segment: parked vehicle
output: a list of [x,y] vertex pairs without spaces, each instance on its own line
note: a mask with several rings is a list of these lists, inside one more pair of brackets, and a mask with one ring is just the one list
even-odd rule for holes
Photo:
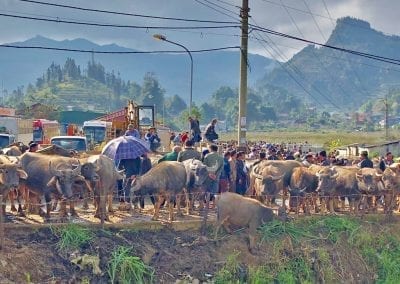
[[58,121],[52,120],[42,119],[38,119],[33,121],[33,141],[39,144],[50,144],[50,139],[55,136],[59,136],[60,134],[60,125]]
[[33,132],[32,128],[32,124],[33,120],[31,119],[24,119],[19,117],[11,116],[0,116],[0,148],[5,147],[15,142],[21,142],[27,145],[32,139]]
[[86,137],[78,136],[55,136],[50,139],[50,143],[61,147],[67,150],[73,150],[79,152],[87,152],[90,150],[89,147]]

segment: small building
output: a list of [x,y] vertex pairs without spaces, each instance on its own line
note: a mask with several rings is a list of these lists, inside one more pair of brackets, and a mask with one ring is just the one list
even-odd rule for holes
[[337,155],[346,158],[351,158],[358,157],[362,151],[367,151],[369,154],[369,156],[376,156],[374,155],[384,156],[387,152],[391,152],[395,156],[400,156],[400,140],[394,140],[396,141],[391,141],[383,143],[377,144],[371,144],[371,145],[356,143],[343,146],[339,147],[334,150],[339,154]]

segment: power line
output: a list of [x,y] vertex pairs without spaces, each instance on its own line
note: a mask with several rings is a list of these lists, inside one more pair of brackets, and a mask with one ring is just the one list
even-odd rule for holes
[[[213,3],[210,4],[204,3],[199,0],[193,0],[196,2],[211,9],[212,10],[213,10],[230,18],[236,19],[236,18],[229,14],[225,12],[223,12],[213,7],[212,8]],[[231,13],[234,13],[236,15],[234,12],[227,10]]]
[[[82,49],[60,48],[53,47],[37,46],[23,46],[4,44],[0,46],[4,48],[27,49],[31,49],[50,50],[60,51],[77,52],[83,53],[106,54],[146,54],[169,53],[186,53],[186,51],[168,51],[164,50],[158,51],[106,51],[86,50]],[[191,53],[198,53],[218,51],[224,50],[235,49],[240,49],[240,46],[228,46],[226,47],[214,48],[208,49],[190,50]]]
[[121,28],[144,29],[160,29],[179,30],[184,29],[188,30],[193,29],[217,29],[232,28],[236,28],[241,27],[238,25],[232,25],[210,26],[179,26],[181,27],[175,26],[149,26],[127,25],[105,24],[99,23],[95,23],[76,21],[71,21],[63,20],[59,18],[55,19],[44,18],[24,16],[14,15],[10,14],[0,13],[0,16],[15,18],[32,20],[39,21],[51,22],[60,23],[91,26],[104,27]]
[[25,2],[33,3],[35,4],[51,6],[65,8],[73,9],[77,10],[94,12],[110,14],[119,15],[138,17],[145,18],[157,19],[168,20],[180,21],[189,22],[207,23],[224,24],[236,24],[239,22],[233,22],[206,20],[189,19],[185,18],[167,17],[155,16],[140,14],[121,12],[106,10],[94,9],[88,8],[69,5],[51,3],[47,2],[30,0],[20,0],[18,1]]
[[316,45],[329,48],[336,50],[341,51],[368,58],[375,60],[393,64],[398,65],[400,65],[400,59],[389,58],[387,57],[361,52],[343,48],[338,47],[326,44],[324,44],[298,37],[275,31],[255,25],[251,25],[254,31],[255,30],[282,37],[288,38],[299,41],[305,42],[307,43]]
[[[364,94],[369,95],[368,91],[365,89],[362,83],[359,75],[357,71],[353,68],[349,68],[350,72],[352,72],[354,76],[358,81],[360,85],[360,89]],[[323,0],[322,1],[322,2],[329,18],[331,19],[330,21],[333,27],[335,27],[335,22],[333,21],[327,5],[325,1]],[[337,34],[338,37],[340,41],[344,42],[339,34]],[[340,53],[339,57],[344,57],[344,53]],[[355,83],[354,86],[358,87]]]

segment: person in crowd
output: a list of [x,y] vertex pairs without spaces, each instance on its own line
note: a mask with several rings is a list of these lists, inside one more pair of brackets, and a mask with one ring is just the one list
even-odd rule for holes
[[389,166],[393,164],[394,162],[393,158],[393,154],[391,152],[387,152],[384,158],[381,159],[379,163],[379,168],[383,171]]
[[170,132],[169,141],[169,145],[171,149],[175,144],[174,145],[174,140],[176,136],[175,132]]
[[231,173],[230,176],[230,191],[232,192],[236,192],[236,178],[237,174],[236,169],[236,162],[237,154],[236,150],[231,150],[230,153],[230,158],[229,160]]
[[125,170],[125,176],[126,176],[125,180],[118,180],[117,185],[118,191],[118,195],[120,200],[120,204],[119,209],[122,210],[130,210],[131,208],[130,192],[132,180],[138,175],[140,174],[141,170],[141,159],[142,158],[138,157],[133,159],[123,159],[119,161],[118,166],[118,170]]
[[373,168],[373,162],[369,159],[367,151],[362,151],[360,155],[360,162],[357,166],[360,168]]
[[290,151],[290,153],[289,151],[285,158],[285,160],[295,160],[295,158],[293,154],[294,153]]
[[[206,180],[207,192],[209,194],[210,200],[214,200],[214,195],[218,193],[219,191],[219,182],[221,174],[223,170],[224,164],[224,158],[218,154],[218,146],[214,144],[210,144],[212,145],[209,145],[209,153],[205,155],[203,163],[207,166],[210,167],[216,167],[216,171],[213,173],[209,173],[208,179]],[[216,206],[215,205],[215,201],[213,205],[212,207]]]
[[330,166],[331,164],[330,160],[327,158],[327,154],[325,150],[321,151],[320,150],[318,158],[319,160],[319,165],[324,166]]
[[176,135],[175,136],[173,140],[173,145],[178,146],[182,145],[182,141],[181,137],[182,139],[182,135],[183,134],[179,133]]
[[28,153],[29,152],[35,152],[37,151],[39,146],[38,144],[34,142],[30,142],[29,145]]
[[157,152],[158,147],[160,147],[161,143],[160,145],[161,140],[158,136],[154,127],[150,127],[148,130],[148,131],[145,136],[145,140],[149,142],[150,146],[150,150],[154,152]]
[[[147,153],[144,153],[141,158],[141,164],[140,171],[140,175],[143,175],[147,173],[152,167],[152,163]],[[140,201],[140,208],[144,210],[145,204],[144,200],[145,196],[141,196],[136,198],[132,202],[136,208],[137,206],[137,202]],[[155,204],[155,199],[153,195],[151,195],[150,198],[153,205]]]
[[221,193],[229,191],[230,178],[230,174],[231,172],[229,160],[230,158],[230,152],[228,151],[224,153],[224,162],[223,169],[221,173],[219,185],[219,193]]
[[215,143],[213,142],[219,138],[219,137],[215,130],[215,127],[217,123],[217,119],[213,119],[207,126],[205,132],[204,137],[205,135],[206,140],[211,143]]
[[135,137],[139,139],[141,138],[139,131],[136,129],[135,129],[133,124],[130,124],[129,123],[128,128],[125,133],[125,136],[131,136]]
[[251,159],[252,160],[257,158],[257,149],[253,148],[252,148],[250,153],[248,155],[248,159]]
[[266,152],[262,151],[264,152],[260,152],[259,157],[259,158],[255,163],[254,161],[253,166],[256,165],[264,160],[266,160]]
[[243,151],[239,151],[238,153],[237,151],[236,168],[236,193],[243,195],[244,195],[247,189],[247,176],[245,166],[245,154]]
[[199,120],[195,118],[190,117],[188,118],[190,125],[190,127],[192,138],[191,137],[192,142],[197,143],[195,142],[200,142],[202,138],[201,137],[201,132],[200,127]]
[[269,151],[269,155],[267,159],[270,160],[278,160],[277,152],[275,148],[271,148]]
[[181,141],[182,145],[185,145],[186,141],[191,139],[188,138],[190,138],[189,136],[189,132],[186,131],[182,133],[181,137]]
[[164,161],[177,161],[178,159],[178,155],[180,151],[181,153],[181,147],[179,146],[174,146],[171,152],[170,152],[166,154],[161,158],[158,161],[158,163],[160,163]]
[[303,161],[302,162],[303,165],[307,167],[309,167],[313,164],[315,163],[314,158],[312,153],[307,153],[305,156]]
[[185,143],[185,146],[183,150],[178,153],[177,160],[178,162],[182,162],[189,159],[196,159],[200,161],[202,160],[202,156],[200,152],[196,150],[193,146],[193,142],[191,140],[187,140]]

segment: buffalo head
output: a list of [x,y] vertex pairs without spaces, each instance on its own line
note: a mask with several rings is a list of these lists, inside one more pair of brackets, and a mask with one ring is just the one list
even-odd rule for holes
[[84,177],[81,174],[81,165],[79,160],[73,160],[69,163],[63,162],[57,163],[55,166],[50,159],[49,164],[49,170],[52,177],[47,184],[48,187],[54,187],[63,198],[71,199],[73,195],[72,186],[76,181],[84,181]]

